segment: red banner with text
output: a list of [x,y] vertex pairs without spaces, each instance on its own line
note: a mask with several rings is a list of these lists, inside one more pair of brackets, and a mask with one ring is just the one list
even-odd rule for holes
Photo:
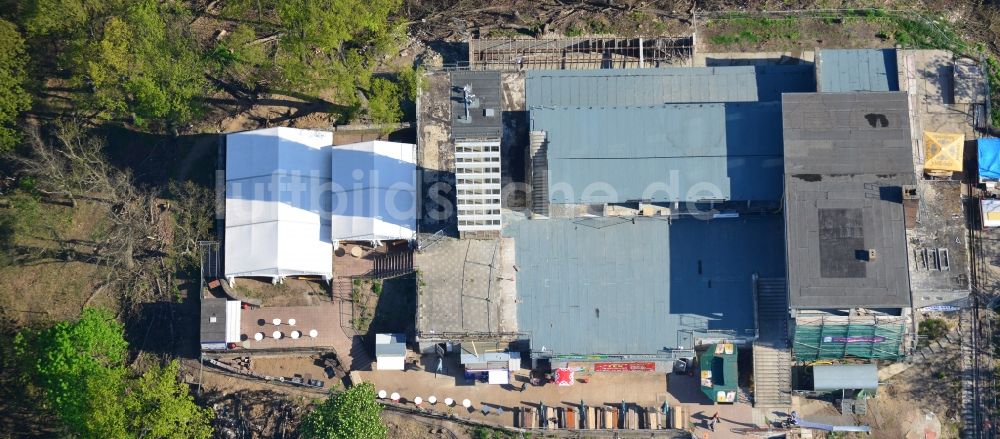
[[655,371],[655,362],[614,362],[612,363],[594,363],[594,372],[622,372],[645,371]]

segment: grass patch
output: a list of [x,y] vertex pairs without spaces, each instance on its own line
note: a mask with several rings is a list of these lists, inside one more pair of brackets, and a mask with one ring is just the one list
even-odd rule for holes
[[[986,57],[986,64],[985,68],[989,87],[991,94],[996,93],[1000,90],[1000,63],[994,55],[990,55]],[[1000,111],[994,110],[990,113],[991,125],[995,127],[1000,126]],[[990,98],[996,97],[1000,97],[995,95]]]
[[802,38],[799,29],[800,23],[796,17],[778,18],[737,16],[732,18],[727,18],[722,22],[714,20],[708,26],[724,29],[724,31],[711,36],[710,41],[714,44],[728,46],[742,44],[751,44],[755,45],[775,41],[797,41]]
[[905,48],[920,49],[946,49],[961,54],[966,53],[968,48],[948,22],[939,17],[922,14],[918,12],[891,12],[876,8],[850,10],[834,13],[828,11],[804,12],[793,15],[768,15],[744,12],[722,14],[707,21],[705,25],[709,31],[709,41],[716,45],[729,46],[742,44],[763,45],[774,43],[778,44],[808,39],[805,35],[822,39],[826,36],[817,28],[841,27],[846,34],[860,30],[868,31],[875,29],[874,37],[887,42],[891,37],[893,42]]
[[947,323],[943,319],[931,318],[923,320],[919,323],[918,333],[923,339],[923,343],[932,342],[942,338],[946,335],[949,329]]
[[586,25],[589,30],[591,34],[610,34],[614,32],[611,26],[607,21],[602,18],[597,17],[593,17],[586,20]]
[[[469,431],[471,436],[475,439],[510,439],[517,438],[518,436],[506,430],[496,429],[484,426],[476,426]],[[532,437],[531,433],[525,433],[524,438],[530,438]]]
[[516,30],[512,29],[502,28],[493,28],[495,29],[490,29],[486,36],[489,38],[501,39],[506,38],[516,38],[522,35],[521,33]]

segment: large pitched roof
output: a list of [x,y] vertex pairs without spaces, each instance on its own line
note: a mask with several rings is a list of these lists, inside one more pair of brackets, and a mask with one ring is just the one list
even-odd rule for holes
[[711,104],[674,104],[651,107],[543,108],[531,110],[534,129],[546,131],[550,203],[589,203],[645,200],[658,202],[697,201],[704,199],[750,200],[779,200],[781,195],[782,151],[780,109],[779,103],[715,103]]
[[275,277],[294,275],[332,276],[332,244],[330,240],[329,202],[322,194],[330,179],[330,147],[333,133],[289,128],[273,128],[226,135],[225,276],[230,277],[252,276]]

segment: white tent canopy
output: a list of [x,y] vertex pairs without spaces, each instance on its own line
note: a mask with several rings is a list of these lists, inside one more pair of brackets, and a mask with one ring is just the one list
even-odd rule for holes
[[281,127],[229,134],[226,139],[225,276],[232,282],[235,277],[269,277],[276,280],[294,275],[321,276],[328,279],[332,276],[332,243],[330,239],[329,199],[322,194],[328,188],[331,176],[329,165],[333,133]]
[[333,147],[331,156],[332,164],[332,241],[371,241],[404,239],[411,240],[416,236],[416,170],[415,145],[381,141],[370,141]]

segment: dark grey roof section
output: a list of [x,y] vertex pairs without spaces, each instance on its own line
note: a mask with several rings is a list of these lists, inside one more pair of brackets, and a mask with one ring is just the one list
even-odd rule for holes
[[825,93],[785,94],[782,101],[785,174],[892,174],[905,177],[908,182],[913,180],[912,146],[906,94],[901,92],[878,93]]
[[202,298],[200,318],[200,337],[201,343],[225,343],[226,337],[226,299],[214,298]]
[[786,236],[790,306],[797,309],[887,308],[908,307],[910,301],[901,185],[914,183],[906,93],[882,93],[842,93],[786,94],[783,98],[783,115],[785,160]]
[[753,329],[752,276],[755,272],[763,277],[781,276],[784,266],[781,238],[783,229],[780,214],[711,220],[640,217],[600,217],[569,219],[526,220],[510,224],[505,231],[516,240],[518,328],[530,336],[532,351],[561,355],[607,354],[612,355],[645,354],[654,355],[666,348],[692,348],[690,334],[710,330],[733,330],[743,336]]
[[[502,131],[500,86],[500,73],[496,71],[457,71],[451,73],[451,93],[452,135],[454,139],[500,139]],[[469,119],[466,118],[465,94],[463,88],[469,86],[474,97],[468,111]]]
[[896,49],[826,49],[819,51],[817,57],[818,91],[827,92],[874,91],[874,92],[899,91]]
[[545,70],[527,71],[525,85],[527,107],[604,107],[660,105],[669,103],[746,102],[779,101],[781,93],[800,92],[811,92],[816,90],[814,68],[810,65],[731,66],[719,67],[681,67],[646,69]]

